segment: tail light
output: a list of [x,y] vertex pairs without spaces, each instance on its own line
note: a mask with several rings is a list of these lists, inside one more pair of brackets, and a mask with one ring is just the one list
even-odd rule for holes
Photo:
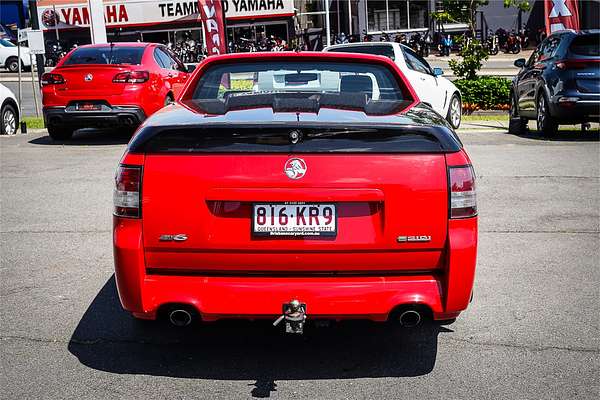
[[476,195],[475,186],[475,174],[471,165],[456,167],[449,167],[450,213],[450,218],[465,218],[477,215]]
[[128,166],[120,165],[117,170],[115,180],[115,188],[113,196],[114,212],[116,216],[135,218],[141,217],[141,205],[140,201],[141,183],[142,169],[138,166]]
[[590,62],[590,60],[573,59],[569,60],[560,60],[556,62],[555,61],[555,65],[558,69],[563,70],[584,69],[588,67],[588,62]]
[[149,80],[149,71],[129,71],[127,72],[122,72],[115,75],[113,79],[113,83],[143,83]]
[[42,86],[61,84],[65,83],[64,77],[62,75],[54,73],[44,73],[41,78],[41,82]]

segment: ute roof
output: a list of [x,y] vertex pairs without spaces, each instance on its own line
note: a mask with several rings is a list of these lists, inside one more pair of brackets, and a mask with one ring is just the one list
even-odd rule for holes
[[152,45],[153,45],[153,43],[143,42],[112,42],[108,43],[92,44],[81,45],[76,48],[96,48],[107,47],[112,45],[114,47],[146,47]]

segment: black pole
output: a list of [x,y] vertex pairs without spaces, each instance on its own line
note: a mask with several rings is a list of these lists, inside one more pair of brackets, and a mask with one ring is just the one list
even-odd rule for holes
[[[40,30],[38,17],[37,4],[36,0],[29,0],[29,5],[30,21],[32,29],[36,30]],[[39,54],[36,54],[36,62],[38,78],[41,81],[41,77],[44,72],[44,62],[43,55]]]

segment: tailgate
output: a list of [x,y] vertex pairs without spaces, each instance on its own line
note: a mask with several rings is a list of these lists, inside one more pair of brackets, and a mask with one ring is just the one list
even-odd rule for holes
[[[447,230],[448,202],[445,154],[252,154],[193,154],[147,154],[144,167],[142,195],[143,233],[147,268],[158,273],[221,273],[251,272],[281,273],[312,272],[319,273],[363,271],[417,271],[432,270],[442,267]],[[278,237],[258,235],[253,232],[253,204],[291,204],[289,213],[293,214],[297,204],[334,204],[337,218],[335,235],[323,236],[288,236]],[[286,163],[292,158],[301,158],[307,167],[303,179],[290,179],[284,171]],[[166,236],[185,235],[186,240],[160,240]]]

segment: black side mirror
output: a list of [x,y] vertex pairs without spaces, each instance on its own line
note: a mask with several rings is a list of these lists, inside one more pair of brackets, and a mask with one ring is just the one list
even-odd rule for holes
[[522,68],[525,66],[526,62],[527,61],[523,58],[521,58],[514,61],[514,65],[517,67]]

